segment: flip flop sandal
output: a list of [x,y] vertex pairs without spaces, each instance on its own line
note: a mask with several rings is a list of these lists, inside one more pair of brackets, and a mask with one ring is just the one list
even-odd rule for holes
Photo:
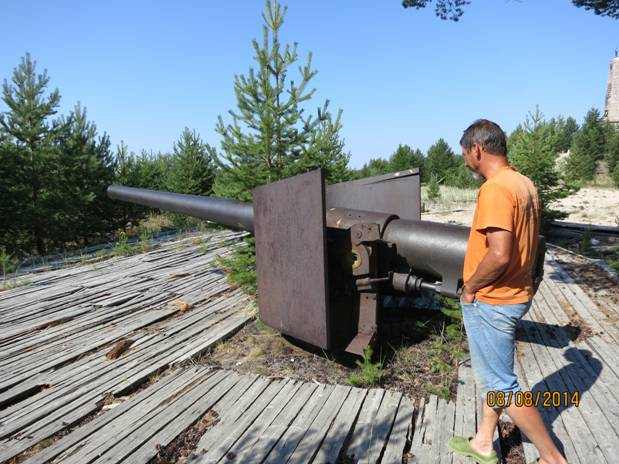
[[455,436],[448,441],[448,446],[453,452],[465,457],[469,457],[476,461],[479,464],[498,464],[497,452],[493,451],[487,456],[473,450],[470,444],[470,438]]

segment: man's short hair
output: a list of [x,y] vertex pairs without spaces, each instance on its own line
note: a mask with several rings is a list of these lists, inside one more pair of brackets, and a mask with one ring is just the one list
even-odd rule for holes
[[461,146],[467,151],[471,149],[475,143],[477,144],[489,153],[506,156],[507,154],[507,146],[506,135],[499,125],[491,121],[484,119],[478,119],[469,126],[464,132],[460,142]]

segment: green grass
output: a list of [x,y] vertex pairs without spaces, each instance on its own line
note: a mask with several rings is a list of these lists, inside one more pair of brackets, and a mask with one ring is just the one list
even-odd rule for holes
[[12,278],[7,278],[3,280],[0,286],[0,290],[8,290],[12,289],[31,284],[32,280],[27,277],[16,277]]
[[122,231],[118,234],[118,238],[114,246],[113,251],[114,256],[129,256],[135,253],[135,248],[128,243],[128,237],[126,231]]
[[359,387],[367,387],[380,384],[381,381],[384,375],[383,363],[382,359],[376,362],[373,362],[373,349],[369,346],[365,346],[363,353],[362,361],[357,360],[356,363],[358,367],[357,371],[350,374],[348,378],[348,381],[351,385]]
[[427,211],[444,211],[448,210],[469,208],[473,206],[477,197],[477,189],[466,189],[450,186],[440,185],[439,191],[436,195],[435,199],[432,199],[430,189],[430,184],[421,186],[421,198],[422,204]]
[[251,295],[255,294],[257,289],[256,272],[255,247],[255,242],[253,238],[244,239],[245,245],[236,248],[229,257],[218,257],[217,262],[227,273],[228,280],[231,284],[242,288],[247,293]]
[[454,363],[463,359],[467,355],[463,348],[464,334],[461,311],[458,302],[447,298],[442,298],[442,306],[441,311],[445,317],[440,333],[435,334],[431,343],[428,355],[430,363],[430,372],[440,374],[443,381],[437,384],[432,385],[428,384],[426,387],[427,392],[438,396],[445,399],[449,399],[450,393],[450,375],[454,369]]
[[19,262],[12,254],[8,253],[4,247],[0,247],[0,268],[5,279],[7,275],[16,271]]
[[148,230],[145,229],[140,231],[139,236],[138,247],[141,253],[145,253],[149,251],[151,248],[150,241],[152,237],[152,232]]
[[19,260],[13,255],[7,252],[4,247],[0,247],[0,270],[2,274],[2,280],[0,283],[0,289],[6,290],[28,284],[30,281],[26,278],[19,278],[15,277],[11,278],[10,275],[16,273],[17,270],[20,264]]

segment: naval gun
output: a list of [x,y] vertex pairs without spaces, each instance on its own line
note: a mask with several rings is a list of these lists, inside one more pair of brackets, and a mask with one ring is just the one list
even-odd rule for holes
[[[251,232],[255,238],[259,314],[264,323],[284,334],[323,349],[361,354],[366,346],[374,342],[379,331],[381,295],[410,295],[425,290],[457,299],[461,290],[463,262],[470,229],[463,226],[421,220],[421,203],[419,169],[414,169],[326,186],[323,170],[318,169],[258,187],[253,190],[253,204],[223,198],[170,193],[115,185],[108,187],[107,194],[110,198],[201,218],[235,229]],[[544,247],[541,241],[535,268],[535,280],[542,279]]]

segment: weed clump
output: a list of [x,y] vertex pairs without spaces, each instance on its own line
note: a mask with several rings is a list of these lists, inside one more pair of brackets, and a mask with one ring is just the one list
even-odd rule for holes
[[217,262],[227,273],[228,281],[233,285],[241,288],[247,293],[251,295],[255,294],[257,289],[256,274],[255,241],[252,237],[244,239],[243,245],[236,248],[229,257],[218,257]]
[[118,239],[114,245],[113,254],[117,256],[129,256],[134,253],[133,246],[132,248],[128,241],[128,234],[124,231],[120,231],[118,235]]
[[351,373],[348,378],[348,381],[351,385],[361,387],[361,386],[366,387],[376,385],[380,383],[384,375],[383,363],[382,359],[376,362],[373,362],[373,351],[370,345],[364,348],[362,360],[357,360],[356,363],[359,369],[355,372]]

